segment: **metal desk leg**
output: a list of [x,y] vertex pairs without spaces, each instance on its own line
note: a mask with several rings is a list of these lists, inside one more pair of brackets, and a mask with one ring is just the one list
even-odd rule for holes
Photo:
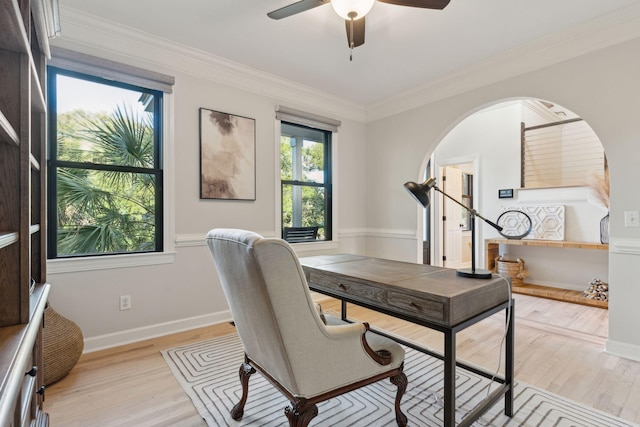
[[347,321],[347,302],[343,300],[341,300],[341,320],[346,321]]
[[504,414],[510,417],[513,415],[513,407],[514,391],[513,389],[514,385],[513,381],[514,377],[514,361],[515,345],[514,334],[515,302],[512,298],[511,303],[510,314],[508,309],[507,312],[507,330],[505,356],[505,382],[509,387],[508,391],[505,394],[505,407]]
[[450,330],[444,331],[444,418],[444,427],[455,427],[455,412],[456,404],[455,400],[456,382],[456,333]]

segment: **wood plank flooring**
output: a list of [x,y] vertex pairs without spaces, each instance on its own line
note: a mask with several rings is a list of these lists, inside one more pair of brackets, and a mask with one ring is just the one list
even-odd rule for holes
[[[636,423],[640,422],[640,363],[612,356],[603,351],[608,329],[608,311],[601,308],[583,306],[523,295],[514,295],[516,302],[516,379],[550,391]],[[235,330],[230,324],[221,324],[84,355],[69,375],[46,389],[45,410],[49,412],[52,426],[205,426],[194,407],[173,376],[161,355],[160,350],[231,333]],[[500,343],[504,327],[504,314],[497,314],[458,334],[458,357],[491,370],[497,368]],[[442,350],[442,334],[354,306],[349,306],[350,316],[437,350]],[[339,302],[325,299],[322,303],[324,311],[339,311]]]

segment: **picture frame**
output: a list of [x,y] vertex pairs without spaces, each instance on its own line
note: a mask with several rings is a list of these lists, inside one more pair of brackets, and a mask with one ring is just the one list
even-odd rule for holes
[[256,201],[256,151],[255,142],[256,134],[255,119],[200,107],[199,112],[200,144],[200,199],[219,199]]

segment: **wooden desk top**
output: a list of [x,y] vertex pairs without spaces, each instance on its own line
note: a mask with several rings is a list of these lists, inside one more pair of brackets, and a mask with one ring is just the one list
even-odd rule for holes
[[409,315],[445,327],[454,326],[507,301],[509,297],[509,291],[504,280],[496,276],[491,279],[474,279],[458,277],[455,270],[427,265],[388,260],[349,254],[337,254],[301,258],[300,262],[312,290],[338,297],[344,297],[353,301],[396,312],[401,315]]

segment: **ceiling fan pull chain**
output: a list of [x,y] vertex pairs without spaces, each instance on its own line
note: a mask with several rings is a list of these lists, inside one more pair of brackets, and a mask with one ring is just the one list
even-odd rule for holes
[[357,13],[355,12],[350,12],[348,15],[350,19],[350,32],[349,36],[350,56],[350,61],[352,61],[354,44],[354,32],[353,27],[354,23],[354,19],[357,15]]

